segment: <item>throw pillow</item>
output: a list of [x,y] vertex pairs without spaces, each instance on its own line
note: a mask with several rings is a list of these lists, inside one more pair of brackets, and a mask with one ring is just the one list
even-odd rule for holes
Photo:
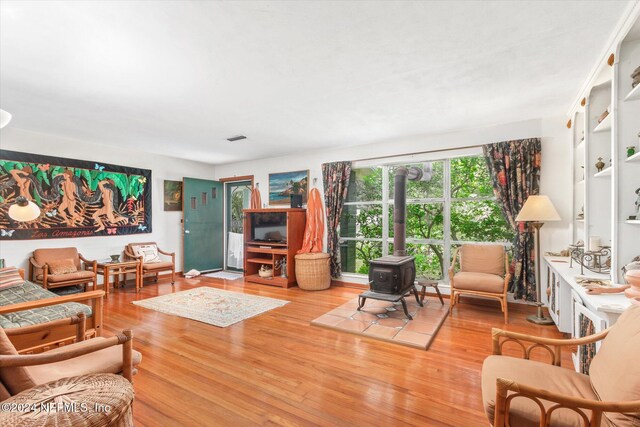
[[55,260],[47,262],[47,264],[49,267],[49,274],[56,275],[63,274],[67,274],[77,272],[77,268],[75,264],[74,260],[69,258],[70,259],[65,259]]
[[18,269],[15,267],[0,268],[0,289],[5,289],[22,284],[26,281],[20,276]]
[[143,263],[157,263],[161,262],[156,244],[150,244],[148,245],[138,245],[134,246],[134,252],[137,257],[142,256]]

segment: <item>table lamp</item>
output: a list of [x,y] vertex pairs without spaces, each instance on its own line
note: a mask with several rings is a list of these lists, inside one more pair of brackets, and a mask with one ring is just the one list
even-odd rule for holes
[[531,315],[527,317],[527,321],[541,325],[550,325],[554,323],[552,319],[545,317],[542,311],[540,273],[540,229],[545,222],[554,221],[560,221],[561,219],[555,208],[548,197],[544,195],[533,195],[528,197],[514,221],[521,222],[528,222],[535,230],[534,239],[535,243],[536,287],[536,299],[537,311],[536,315]]

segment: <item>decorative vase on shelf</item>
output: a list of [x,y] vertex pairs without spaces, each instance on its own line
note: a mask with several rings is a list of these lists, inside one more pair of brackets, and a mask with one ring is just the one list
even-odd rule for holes
[[598,161],[595,165],[596,168],[598,172],[600,172],[604,169],[605,165],[605,164],[603,161],[602,157],[598,157]]
[[627,152],[627,157],[630,157],[634,155],[635,153],[635,146],[629,146],[626,148]]

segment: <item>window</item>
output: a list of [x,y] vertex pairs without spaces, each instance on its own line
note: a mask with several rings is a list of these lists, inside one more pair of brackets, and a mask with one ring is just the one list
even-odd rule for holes
[[[514,235],[494,198],[492,185],[484,159],[480,156],[469,156],[431,161],[432,177],[430,181],[407,181],[407,219],[406,224],[407,252],[416,258],[417,276],[445,280],[453,250],[461,244],[471,242],[499,242],[508,245]],[[393,217],[394,177],[397,164],[355,167],[352,172],[349,189],[340,224],[340,247],[343,273],[367,274],[370,260],[393,252]],[[401,165],[422,167],[422,163]]]

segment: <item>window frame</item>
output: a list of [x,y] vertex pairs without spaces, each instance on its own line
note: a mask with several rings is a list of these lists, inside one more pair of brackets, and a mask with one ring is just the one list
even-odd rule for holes
[[[443,239],[432,239],[406,238],[406,244],[428,245],[432,244],[443,245],[443,269],[441,283],[449,283],[448,271],[451,265],[452,247],[463,244],[499,244],[508,249],[512,246],[511,242],[462,241],[451,239],[451,208],[453,203],[496,200],[495,196],[484,196],[459,198],[451,197],[451,161],[458,158],[469,157],[477,157],[482,155],[481,149],[457,150],[448,152],[449,156],[445,155],[441,157],[426,156],[417,160],[415,156],[394,158],[392,162],[381,164],[369,161],[361,163],[355,161],[352,167],[356,169],[370,167],[379,167],[382,172],[382,201],[345,201],[344,206],[365,205],[380,205],[382,209],[382,237],[378,238],[356,237],[339,237],[339,242],[347,241],[382,242],[382,256],[389,255],[389,247],[393,242],[393,238],[389,234],[390,227],[389,207],[393,207],[394,201],[390,196],[389,185],[389,169],[394,166],[418,163],[443,161],[443,197],[407,199],[406,204],[416,204],[443,203]],[[343,272],[343,276],[365,278],[366,274],[354,272]]]

